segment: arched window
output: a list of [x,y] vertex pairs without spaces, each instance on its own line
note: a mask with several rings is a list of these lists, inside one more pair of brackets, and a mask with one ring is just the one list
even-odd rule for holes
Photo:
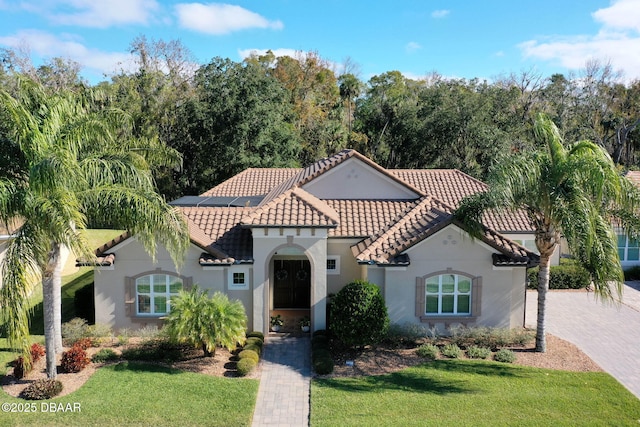
[[158,316],[165,315],[170,311],[171,297],[176,296],[183,288],[183,280],[179,277],[166,274],[151,274],[135,278],[136,314],[142,316]]

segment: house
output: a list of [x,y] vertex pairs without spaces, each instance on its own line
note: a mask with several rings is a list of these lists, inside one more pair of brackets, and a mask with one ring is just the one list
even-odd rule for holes
[[[616,228],[618,251],[619,256],[622,268],[625,269],[634,266],[640,265],[640,243],[638,239],[631,238],[626,235],[623,229],[620,228]],[[640,171],[628,171],[624,176],[631,181],[636,187],[640,188]]]
[[355,150],[345,150],[301,169],[250,168],[198,196],[187,196],[172,202],[182,212],[188,223],[191,241],[184,265],[178,272],[166,250],[159,247],[155,264],[132,235],[125,234],[98,249],[98,265],[95,277],[96,321],[118,328],[136,328],[160,323],[170,308],[170,296],[195,284],[211,292],[220,291],[245,304],[250,329],[268,332],[270,315],[281,314],[294,325],[294,319],[309,315],[313,331],[327,327],[327,306],[330,296],[354,279],[365,279],[380,286],[392,322],[417,324],[443,329],[453,324],[510,327],[524,326],[526,268],[537,263],[538,257],[525,246],[534,236],[525,215],[521,212],[504,215],[489,214],[484,217],[485,229],[481,239],[472,239],[453,218],[452,212],[463,197],[486,189],[485,184],[457,170],[386,170]]

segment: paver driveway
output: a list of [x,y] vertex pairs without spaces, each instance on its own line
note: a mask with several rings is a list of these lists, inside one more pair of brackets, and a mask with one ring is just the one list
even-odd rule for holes
[[[547,331],[578,346],[602,368],[613,376],[640,399],[640,282],[628,282],[625,286],[622,304],[616,305],[595,300],[593,293],[570,291],[549,291],[547,298]],[[527,296],[526,327],[536,327],[537,292],[528,292]]]

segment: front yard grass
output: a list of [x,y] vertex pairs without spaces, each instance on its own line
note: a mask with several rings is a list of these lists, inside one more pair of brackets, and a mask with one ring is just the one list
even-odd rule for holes
[[[187,372],[151,364],[128,362],[102,367],[77,391],[66,396],[45,401],[29,401],[13,398],[5,394],[0,397],[0,403],[36,404],[37,413],[18,413],[4,412],[0,418],[0,426],[32,426],[36,425],[57,426],[181,426],[245,426],[250,425],[258,389],[259,380],[215,377]],[[55,403],[58,407],[79,404],[80,412],[41,412],[43,404]]]
[[327,426],[489,426],[552,426],[595,425],[638,426],[640,422],[640,401],[608,374],[598,372],[584,373],[549,370],[502,364],[497,362],[454,360],[439,360],[388,375],[351,378],[317,379],[312,382],[311,397],[311,423],[312,427]]

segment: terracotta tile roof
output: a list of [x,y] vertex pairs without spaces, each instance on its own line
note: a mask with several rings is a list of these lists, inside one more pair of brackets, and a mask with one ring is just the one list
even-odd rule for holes
[[[388,169],[390,173],[418,188],[426,194],[431,195],[451,206],[456,207],[465,196],[488,190],[488,185],[456,169],[420,169],[416,170],[398,169]],[[515,212],[487,212],[483,217],[483,222],[487,227],[504,232],[534,232],[525,211],[519,210]]]
[[252,212],[242,219],[241,223],[246,226],[281,227],[315,227],[336,228],[340,219],[338,213],[332,208],[322,201],[309,193],[297,187],[283,193],[266,204],[258,207]]
[[201,263],[210,264],[228,264],[253,261],[253,252],[251,231],[240,226],[241,219],[253,209],[233,207],[229,208],[218,207],[214,208],[208,207],[184,207],[180,210],[186,218],[189,228],[191,241],[208,252],[201,256]]
[[408,208],[415,205],[416,201],[398,200],[323,200],[326,204],[334,209],[339,214],[339,223],[337,228],[329,231],[329,237],[369,237],[396,221]]
[[250,196],[263,196],[267,194],[276,186],[289,179],[302,170],[299,168],[250,168],[242,172],[212,188],[206,192],[200,195],[204,197],[212,197],[217,196],[221,197]]
[[[400,257],[404,251],[450,224],[454,223],[452,214],[453,209],[432,197],[428,196],[422,198],[404,215],[397,222],[382,230],[377,234],[352,246],[352,252],[359,263],[371,263],[381,265],[402,265],[408,263],[406,256]],[[486,228],[481,240],[500,252],[504,256],[500,258],[502,265],[519,265],[536,260],[536,255],[496,232]]]

